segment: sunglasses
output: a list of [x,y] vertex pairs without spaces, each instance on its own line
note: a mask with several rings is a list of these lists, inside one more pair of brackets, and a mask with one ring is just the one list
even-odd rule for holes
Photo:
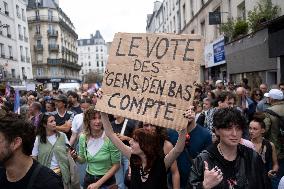
[[261,94],[255,94],[255,96],[261,96]]

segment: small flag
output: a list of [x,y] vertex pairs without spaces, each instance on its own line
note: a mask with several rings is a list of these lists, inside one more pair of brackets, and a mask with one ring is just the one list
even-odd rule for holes
[[9,82],[6,83],[5,92],[5,96],[8,97],[10,96],[10,86]]
[[20,114],[20,96],[19,91],[17,88],[15,92],[14,108],[14,113]]

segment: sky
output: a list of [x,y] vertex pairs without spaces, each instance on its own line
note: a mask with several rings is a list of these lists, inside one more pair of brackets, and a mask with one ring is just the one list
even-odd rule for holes
[[106,42],[112,41],[114,34],[118,32],[139,33],[146,33],[146,26],[147,14],[151,14],[153,12],[154,2],[156,0],[59,0],[59,5],[64,12],[66,13],[73,23],[77,34],[79,39],[85,39],[90,38],[90,34],[95,34],[96,30],[100,30],[101,34]]

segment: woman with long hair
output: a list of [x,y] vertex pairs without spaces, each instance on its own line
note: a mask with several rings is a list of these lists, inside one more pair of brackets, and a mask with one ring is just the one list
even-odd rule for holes
[[69,166],[70,168],[68,157],[68,150],[65,143],[69,143],[66,135],[64,133],[56,131],[56,124],[54,115],[50,115],[44,114],[39,124],[37,130],[37,135],[32,153],[32,156],[40,162],[43,165],[53,170],[57,174],[62,177],[62,180],[64,185],[64,189],[71,189],[71,176]]
[[249,130],[250,138],[255,147],[256,152],[260,155],[264,163],[265,167],[267,173],[269,178],[273,179],[273,177],[277,175],[276,174],[279,168],[275,146],[273,143],[263,138],[263,136],[265,132],[265,124],[263,120],[265,119],[265,115],[260,112],[258,112],[254,114],[253,119],[250,123],[249,126]]
[[117,187],[115,185],[116,181],[114,176],[120,165],[120,153],[118,149],[114,145],[106,136],[103,127],[100,113],[92,108],[90,108],[84,112],[83,125],[83,132],[79,138],[79,154],[78,156],[74,150],[70,153],[74,159],[80,163],[87,163],[86,174],[84,180],[84,189],[113,188]]
[[[147,123],[145,123],[141,122],[140,125],[141,125],[143,129],[147,130],[157,135],[159,148],[161,155],[164,156],[170,152],[173,148],[173,147],[172,143],[168,140],[168,134],[166,128],[164,128]],[[177,163],[175,160],[174,162],[171,166],[170,169],[172,176],[172,184],[173,184],[172,188],[175,189],[180,188],[180,176],[178,168]]]
[[[180,131],[180,135],[178,141],[176,145],[169,153],[162,157],[158,139],[157,135],[150,131],[143,129],[144,128],[135,129],[133,135],[133,139],[130,140],[130,147],[124,144],[113,131],[107,115],[106,113],[101,113],[103,125],[105,130],[106,134],[123,154],[130,160],[131,175],[130,188],[133,189],[145,189],[143,188],[152,189],[163,189],[167,188],[167,170],[172,164],[178,156],[184,149],[186,132],[185,129]],[[188,117],[189,113],[188,111],[185,116]]]

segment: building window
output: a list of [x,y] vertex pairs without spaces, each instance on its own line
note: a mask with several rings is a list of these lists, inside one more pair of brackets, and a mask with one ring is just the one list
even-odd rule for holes
[[96,46],[96,52],[98,52],[98,46]]
[[97,61],[97,67],[99,67],[99,61]]
[[8,25],[6,26],[7,32],[7,37],[10,38],[11,38],[11,33],[10,26]]
[[246,12],[245,5],[245,1],[244,1],[238,5],[237,8],[237,15],[239,19],[245,20],[246,18]]
[[21,18],[20,11],[19,12],[19,7],[20,6],[16,5],[16,13],[18,18]]
[[49,9],[48,12],[48,20],[51,21],[53,20],[53,11]]
[[25,21],[26,20],[25,11],[26,10],[22,9],[22,20]]
[[182,7],[183,17],[183,22],[185,28],[186,22],[186,6],[184,3]]
[[0,43],[0,46],[1,58],[5,58],[5,53],[4,44]]
[[206,37],[205,23],[205,20],[204,20],[200,23],[201,35],[205,37]]
[[16,76],[15,69],[11,69],[12,78],[15,78]]
[[37,68],[37,74],[38,76],[42,76],[43,74],[43,68]]
[[27,47],[25,47],[25,51],[27,62],[29,62],[28,59],[29,59],[29,55],[28,52],[29,52]]
[[[2,28],[4,27],[0,27],[0,35],[2,35]],[[0,25],[2,25],[1,19],[0,21]]]
[[40,24],[39,24],[37,25],[36,26],[36,34],[40,34]]
[[191,30],[191,34],[195,34],[195,30],[193,30],[195,29]]
[[40,20],[39,10],[37,10],[35,11],[36,19],[36,20]]
[[101,46],[101,52],[103,52],[103,46]]
[[91,62],[89,62],[89,66],[91,66]]
[[191,18],[193,18],[194,14],[194,4],[193,0],[190,0],[190,10]]
[[23,40],[22,30],[21,27],[22,29],[21,25],[18,25],[18,29],[19,37],[20,40]]
[[104,63],[105,62],[101,61],[101,67],[104,67]]
[[90,47],[88,47],[88,51],[90,51]]
[[9,16],[9,12],[8,5],[6,2],[2,2],[4,3],[4,12],[6,16]]
[[99,59],[99,55],[97,53],[96,55],[96,59]]
[[12,59],[13,59],[13,53],[12,46],[8,46],[9,52],[9,58]]

